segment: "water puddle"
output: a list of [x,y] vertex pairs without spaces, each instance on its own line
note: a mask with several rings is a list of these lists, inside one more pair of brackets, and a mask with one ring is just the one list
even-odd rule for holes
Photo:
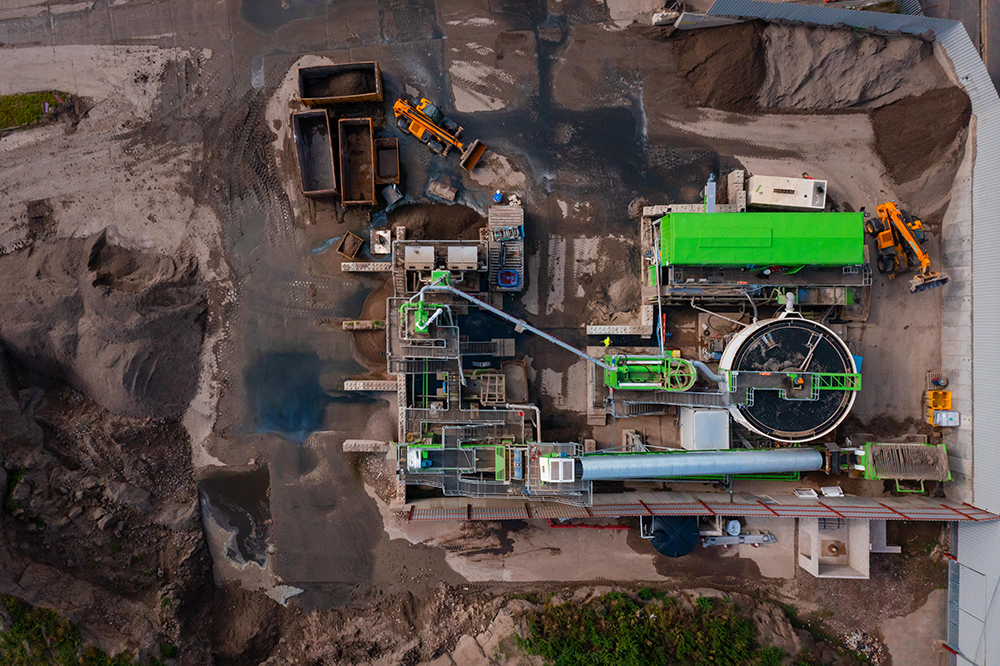
[[226,557],[236,563],[242,565],[252,562],[262,567],[266,565],[271,516],[269,497],[270,478],[268,469],[263,467],[249,472],[220,472],[199,482],[199,491],[203,513],[231,535],[226,548]]
[[240,7],[240,18],[260,33],[273,34],[282,27],[295,20],[326,15],[328,0],[243,0]]

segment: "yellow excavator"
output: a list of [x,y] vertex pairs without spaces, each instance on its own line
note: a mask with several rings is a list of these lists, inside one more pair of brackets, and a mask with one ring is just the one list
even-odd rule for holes
[[477,139],[466,145],[459,141],[463,128],[446,117],[437,106],[426,99],[420,99],[416,105],[401,97],[394,104],[393,109],[399,128],[404,132],[410,134],[430,147],[434,152],[446,156],[453,148],[461,151],[460,166],[471,172],[488,148]]
[[922,222],[905,211],[898,209],[893,202],[888,202],[877,207],[877,220],[866,214],[865,231],[877,241],[877,267],[880,272],[889,274],[890,279],[913,268],[919,268],[919,273],[910,280],[910,292],[915,293],[943,286],[950,278],[944,273],[931,270],[931,259],[921,246],[926,240]]

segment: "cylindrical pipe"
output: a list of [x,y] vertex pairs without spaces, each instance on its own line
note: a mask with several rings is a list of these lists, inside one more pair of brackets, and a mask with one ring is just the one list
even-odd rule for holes
[[710,369],[707,365],[700,361],[696,360],[690,360],[690,363],[699,370],[710,380],[716,382],[723,382],[723,376],[717,374]]
[[445,291],[450,292],[505,320],[531,332],[536,335],[606,370],[615,371],[614,367],[573,347],[543,331],[484,302],[479,299],[449,285],[435,283],[425,286],[420,291],[420,295],[427,291]]
[[801,472],[820,470],[824,465],[824,456],[819,450],[809,447],[732,451],[726,450],[647,454],[608,454],[584,456],[576,459],[576,477],[581,480],[602,480],[689,477],[719,475]]

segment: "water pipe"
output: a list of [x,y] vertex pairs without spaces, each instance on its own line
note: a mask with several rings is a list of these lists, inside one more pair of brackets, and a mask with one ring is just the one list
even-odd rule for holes
[[617,369],[603,361],[578,350],[570,345],[531,325],[524,321],[510,315],[450,285],[435,283],[423,287],[420,291],[421,300],[425,291],[445,291],[456,295],[515,325],[515,327],[524,329],[564,349],[585,360],[606,370],[613,372]]

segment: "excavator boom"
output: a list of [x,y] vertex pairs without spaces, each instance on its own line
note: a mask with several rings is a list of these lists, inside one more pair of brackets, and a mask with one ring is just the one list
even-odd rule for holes
[[[900,211],[891,201],[877,207],[879,226],[869,225],[868,232],[876,238],[879,254],[878,261],[879,269],[883,272],[890,272],[890,278],[913,267],[919,267],[918,274],[910,280],[910,292],[914,293],[942,286],[949,281],[949,277],[944,273],[931,270],[931,259],[921,246],[924,239],[922,222],[904,211]],[[886,270],[891,262],[893,267],[891,271]]]
[[394,103],[393,110],[399,128],[425,143],[434,151],[446,156],[454,148],[461,151],[460,165],[469,172],[473,169],[488,148],[477,139],[465,145],[458,140],[463,129],[445,117],[438,108],[425,99],[415,106],[406,99],[400,98]]

